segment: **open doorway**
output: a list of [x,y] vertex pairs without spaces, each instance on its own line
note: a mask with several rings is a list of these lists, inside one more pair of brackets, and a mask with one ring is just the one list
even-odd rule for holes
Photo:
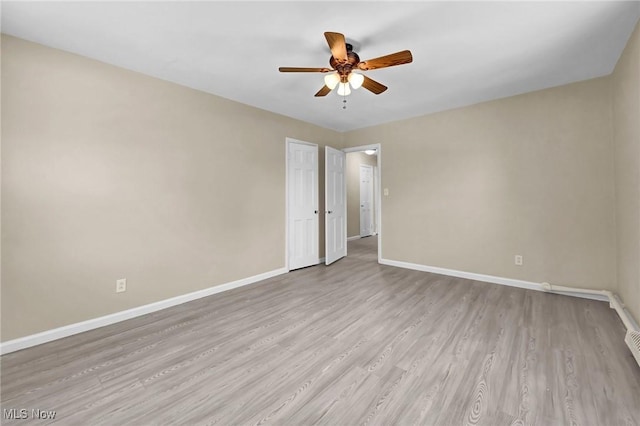
[[347,238],[349,245],[348,256],[356,251],[373,251],[379,261],[381,257],[381,247],[380,243],[381,235],[381,207],[380,180],[381,150],[379,144],[375,144],[344,149],[346,156],[346,168],[345,172],[347,200]]

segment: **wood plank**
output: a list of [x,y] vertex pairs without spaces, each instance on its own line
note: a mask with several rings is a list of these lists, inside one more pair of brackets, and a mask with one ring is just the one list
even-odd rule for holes
[[[349,242],[349,256],[328,267],[318,265],[96,330],[2,356],[0,395],[3,408],[57,410],[55,421],[60,424],[145,424],[154,423],[213,424],[529,424],[640,424],[640,370],[624,343],[624,328],[613,310],[605,303],[378,265],[375,236]],[[19,424],[51,423],[30,418]],[[19,423],[5,417],[3,424]]]

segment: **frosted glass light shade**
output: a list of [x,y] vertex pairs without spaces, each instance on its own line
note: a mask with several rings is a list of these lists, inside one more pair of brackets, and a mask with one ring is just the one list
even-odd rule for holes
[[338,87],[338,92],[337,90],[338,95],[342,96],[346,96],[350,94],[351,92],[350,88],[348,83],[340,83]]
[[351,72],[348,77],[348,80],[354,90],[360,88],[363,83],[364,79],[364,75],[353,72]]
[[332,90],[337,86],[340,81],[340,76],[336,73],[330,73],[332,74],[327,74],[324,78],[325,85],[330,89]]
[[363,152],[368,155],[372,155],[376,154],[376,150],[374,149],[368,149]]

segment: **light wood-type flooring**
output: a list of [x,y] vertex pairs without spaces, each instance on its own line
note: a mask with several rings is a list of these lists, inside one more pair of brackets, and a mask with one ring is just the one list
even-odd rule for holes
[[315,266],[114,325],[3,356],[1,394],[3,410],[27,409],[29,420],[13,421],[3,420],[3,424],[52,423],[33,419],[31,409],[56,410],[55,423],[80,425],[221,424],[354,425],[358,424],[497,425],[627,425],[640,423],[640,369],[624,343],[624,326],[607,303],[551,294],[378,265],[376,261],[376,238],[371,237],[349,243],[349,256],[330,266]]

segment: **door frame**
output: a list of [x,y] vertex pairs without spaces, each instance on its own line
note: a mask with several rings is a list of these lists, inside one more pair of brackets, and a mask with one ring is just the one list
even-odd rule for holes
[[[290,234],[289,223],[289,190],[290,192],[289,183],[289,147],[291,143],[306,145],[316,147],[320,152],[318,144],[304,141],[288,137],[285,137],[285,142],[284,146],[285,152],[285,253],[285,269],[290,273],[289,264],[289,238]],[[319,165],[319,154],[318,157],[318,196],[320,196]],[[318,215],[318,227],[317,231],[318,235],[318,242],[319,240],[319,221],[320,219]],[[319,204],[319,198],[318,200],[318,206]]]
[[[378,172],[378,168],[377,166],[373,166],[373,191],[374,195],[378,195],[378,189],[380,185],[379,180]],[[377,216],[374,216],[374,221],[375,225],[374,232],[375,235],[378,235],[378,226],[379,220]],[[375,201],[375,203],[374,210],[377,215],[377,207],[378,201]]]
[[360,146],[345,148],[342,151],[346,153],[357,152],[361,152],[370,149],[375,149],[377,156],[377,165],[374,169],[374,183],[377,178],[377,189],[374,184],[375,200],[375,217],[378,234],[377,236],[378,240],[378,263],[380,263],[382,258],[382,236],[383,232],[382,221],[382,211],[381,207],[382,201],[382,148],[380,143],[373,144],[363,145]]

